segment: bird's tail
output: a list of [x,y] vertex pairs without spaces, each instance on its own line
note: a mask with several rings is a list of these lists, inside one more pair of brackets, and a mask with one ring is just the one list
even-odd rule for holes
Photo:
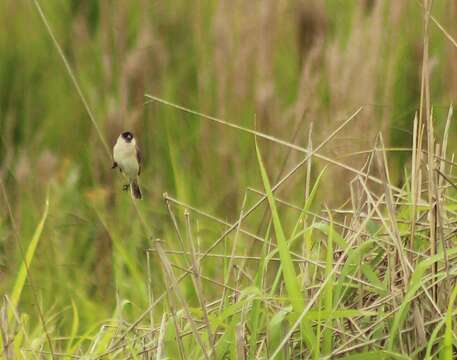
[[133,180],[131,184],[131,191],[132,197],[138,199],[142,199],[142,194],[139,186],[137,180]]

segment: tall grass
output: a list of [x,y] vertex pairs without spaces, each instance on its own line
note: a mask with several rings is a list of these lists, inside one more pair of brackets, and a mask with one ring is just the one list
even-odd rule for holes
[[[10,30],[0,34],[0,179],[3,190],[0,211],[0,260],[3,298],[0,315],[1,351],[4,358],[235,359],[372,359],[453,358],[456,349],[455,324],[456,273],[454,155],[452,98],[453,61],[457,50],[454,24],[444,16],[453,9],[451,2],[355,2],[242,2],[146,2],[15,2],[8,0],[0,3],[0,17]],[[110,172],[110,143],[124,127],[135,130],[147,162],[141,179],[146,200],[136,203],[120,191],[122,177]]]

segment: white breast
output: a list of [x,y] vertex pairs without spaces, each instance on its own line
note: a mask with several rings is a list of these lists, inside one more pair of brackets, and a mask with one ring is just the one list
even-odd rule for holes
[[139,169],[139,165],[137,160],[136,149],[136,143],[134,138],[129,144],[120,137],[114,146],[113,151],[113,156],[114,160],[118,165],[121,169],[129,178],[134,179],[138,174]]

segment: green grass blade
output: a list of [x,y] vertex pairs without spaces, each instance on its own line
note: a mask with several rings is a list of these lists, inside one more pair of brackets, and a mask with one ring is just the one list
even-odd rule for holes
[[[265,170],[260,152],[256,141],[256,151],[261,175],[271,212],[277,243],[284,281],[289,300],[292,305],[295,314],[300,314],[304,308],[304,300],[297,277],[289,250],[288,245],[278,212],[266,170]],[[311,351],[314,347],[315,339],[311,325],[307,324],[301,324],[305,327],[303,333],[306,344]]]
[[295,311],[299,312],[304,306],[304,302],[303,297],[300,291],[300,288],[286,239],[279,216],[268,178],[257,144],[256,143],[256,148],[262,179],[264,185],[272,215],[273,224],[277,240],[279,254],[283,271],[284,282],[292,305]]
[[[333,227],[333,223],[330,211],[329,212],[329,217],[330,221],[328,235],[327,240],[326,259],[326,263],[325,272],[326,276],[330,276],[333,269],[333,234],[334,232]],[[332,275],[325,287],[324,307],[326,311],[333,312],[333,295],[334,283]],[[333,334],[331,330],[332,326],[332,322],[330,318],[327,322],[328,328],[324,332],[323,350],[324,354],[329,354],[332,349],[333,338]]]
[[235,331],[237,323],[240,319],[233,317],[228,325],[225,329],[223,334],[218,340],[215,346],[216,348],[216,359],[225,359],[227,354],[227,353],[231,352],[231,348],[234,343],[235,345]]
[[[289,311],[287,308],[283,308],[273,316],[269,323],[267,328],[268,338],[268,346],[273,352],[279,345],[284,332],[285,319]],[[281,351],[276,358],[276,359],[280,360],[285,359],[284,351]]]
[[446,314],[445,321],[445,330],[444,335],[442,341],[442,347],[440,353],[440,360],[451,360],[453,357],[453,346],[452,342],[453,338],[453,325],[452,327],[453,319],[453,305],[457,297],[457,286],[455,286],[450,297],[448,306],[448,310]]
[[429,338],[428,341],[425,355],[424,360],[432,360],[432,356],[431,355],[437,338],[443,326],[445,321],[443,320],[436,325]]
[[313,203],[317,193],[317,191],[321,182],[321,180],[327,168],[328,167],[324,167],[320,173],[315,181],[312,189],[310,193],[308,198],[306,199],[302,210],[294,228],[292,232],[291,238],[295,238],[296,235],[303,222],[306,222],[309,210],[311,207]]
[[383,350],[379,351],[375,351],[363,352],[351,355],[348,355],[340,359],[343,360],[386,360],[388,359],[409,360],[410,358],[406,356],[396,353],[388,351],[384,351]]
[[[144,278],[142,272],[137,263],[133,257],[129,252],[127,247],[123,243],[114,226],[108,222],[107,215],[104,211],[100,209],[96,206],[93,206],[98,218],[104,227],[106,231],[109,235],[118,256],[117,257],[120,263],[126,266],[126,267],[130,272],[135,282],[139,284],[143,282]],[[140,287],[139,289],[142,295],[145,295],[145,291],[146,291],[144,287]]]
[[[345,239],[333,228],[332,231],[333,241],[342,249],[346,249],[347,247],[347,243]],[[318,222],[313,224],[312,223],[311,227],[317,230],[318,230],[328,236],[329,236],[330,229],[330,225],[326,223],[322,222]]]
[[355,274],[360,263],[360,259],[376,244],[372,239],[371,241],[367,241],[357,248],[349,253],[348,257],[342,269],[338,280],[335,285],[334,295],[335,301],[339,302],[345,295],[348,288],[345,284],[345,281],[350,281],[347,276]]
[[[254,299],[252,307],[251,314],[249,318],[248,325],[251,335],[249,341],[249,359],[255,359],[257,345],[258,336],[261,331],[261,328],[263,320],[267,313],[262,309],[263,301],[259,299]],[[264,282],[264,278],[267,271],[267,267],[268,263],[267,258],[267,252],[268,242],[266,241],[262,245],[261,259],[259,263],[259,270],[256,275],[255,280],[255,286],[259,289],[261,289]],[[265,239],[269,239],[270,237],[271,221],[267,228]]]
[[[443,259],[444,255],[441,253],[420,262],[416,267],[416,269],[412,275],[407,293],[406,293],[398,311],[395,316],[393,323],[390,330],[390,336],[387,343],[387,349],[392,350],[397,339],[397,335],[406,317],[409,306],[412,299],[417,291],[424,283],[424,272],[431,267],[435,262]],[[451,256],[457,253],[457,248],[454,248],[448,251],[448,256]],[[439,273],[434,277],[442,276],[445,274]],[[434,280],[430,278],[429,280]]]
[[378,312],[372,311],[367,311],[355,309],[345,309],[341,310],[320,310],[318,311],[314,310],[307,313],[304,319],[311,320],[329,320],[347,318],[353,317],[368,316],[376,316]]
[[[31,264],[43,230],[46,219],[48,215],[49,205],[49,198],[47,197],[45,201],[45,205],[43,213],[41,218],[37,226],[30,242],[27,248],[24,261],[22,263],[15,282],[14,285],[11,297],[11,302],[14,308],[16,308],[20,300],[21,296],[27,277],[27,269],[29,269]],[[11,308],[8,312],[8,322],[10,322],[13,316],[13,312]]]
[[[385,288],[383,283],[378,277],[372,266],[368,263],[364,263],[361,267],[362,268],[362,272],[367,279],[368,279],[370,283],[374,285],[377,288],[373,288],[373,290],[382,296],[385,296],[387,293],[387,289]],[[379,289],[383,289],[384,290],[379,290]]]
[[76,337],[79,327],[79,313],[75,302],[72,299],[72,316],[73,316],[71,328],[70,337],[71,340],[68,342],[67,349],[67,353],[71,353],[71,350],[74,340]]

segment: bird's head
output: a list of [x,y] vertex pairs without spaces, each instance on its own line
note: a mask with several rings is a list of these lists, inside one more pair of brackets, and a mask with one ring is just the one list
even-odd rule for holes
[[122,133],[121,136],[127,143],[130,143],[134,137],[132,133],[130,131],[126,131]]

